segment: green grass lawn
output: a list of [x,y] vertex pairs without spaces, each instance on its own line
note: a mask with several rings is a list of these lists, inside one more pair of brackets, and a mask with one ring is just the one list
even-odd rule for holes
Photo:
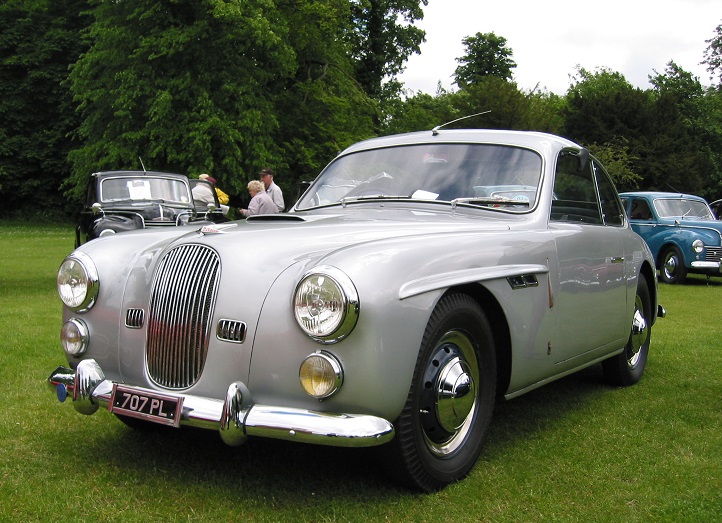
[[0,222],[0,330],[2,334],[0,392],[0,521],[159,521],[320,522],[350,521],[467,522],[672,522],[709,523],[722,521],[722,353],[721,344],[722,278],[710,281],[692,276],[685,286],[660,286],[660,299],[669,314],[655,325],[647,373],[638,385],[623,389],[607,387],[596,367],[497,406],[486,448],[470,477],[435,494],[423,495],[400,489],[379,470],[374,449],[339,449],[254,439],[238,449],[225,446],[215,433],[169,430],[146,433],[131,430],[105,412],[83,417],[68,404],[60,404],[44,382],[52,369],[65,362],[58,340],[61,306],[55,292],[55,271],[73,246],[72,226],[24,226]]

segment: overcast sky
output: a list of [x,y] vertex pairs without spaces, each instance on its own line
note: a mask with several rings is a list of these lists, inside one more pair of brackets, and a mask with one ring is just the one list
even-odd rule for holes
[[631,84],[644,89],[649,88],[648,77],[656,71],[662,73],[670,59],[699,78],[704,86],[711,83],[705,66],[700,65],[707,45],[705,41],[715,37],[715,29],[722,21],[722,0],[609,0],[602,2],[555,0],[516,0],[491,2],[486,0],[430,0],[424,11],[424,19],[416,25],[426,31],[426,40],[421,46],[421,54],[409,57],[406,70],[399,78],[409,90],[435,94],[439,80],[446,89],[454,88],[452,76],[458,64],[455,60],[466,53],[461,40],[466,36],[492,32],[506,39],[517,66],[513,71],[514,79],[522,90],[537,88],[560,94],[566,93],[577,65],[591,71],[604,67],[622,73]]

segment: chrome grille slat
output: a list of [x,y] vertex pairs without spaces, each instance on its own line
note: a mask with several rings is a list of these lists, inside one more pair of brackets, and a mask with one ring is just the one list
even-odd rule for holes
[[722,260],[722,248],[707,247],[706,252],[706,261],[718,262]]
[[156,384],[171,389],[179,389],[191,387],[200,377],[206,358],[210,334],[210,323],[218,287],[220,260],[215,251],[201,245],[189,244],[172,248],[158,264],[151,289],[146,347],[146,359],[149,375]]

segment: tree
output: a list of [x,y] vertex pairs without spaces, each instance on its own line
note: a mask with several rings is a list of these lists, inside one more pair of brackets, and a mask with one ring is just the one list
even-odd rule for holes
[[322,167],[342,149],[354,142],[375,135],[375,123],[379,118],[379,107],[376,101],[370,98],[355,77],[355,64],[344,40],[348,33],[350,20],[350,6],[348,0],[306,0],[293,2],[293,8],[284,11],[289,27],[297,28],[287,36],[295,54],[296,67],[295,74],[287,79],[285,88],[274,99],[275,111],[282,123],[275,131],[274,140],[283,150],[277,166],[284,189],[290,193],[289,201],[298,195],[299,182],[312,180]]
[[512,70],[517,66],[512,58],[513,52],[507,45],[507,40],[503,37],[498,36],[493,33],[479,33],[473,36],[465,37],[462,41],[466,49],[466,55],[455,60],[460,64],[455,71],[455,82],[461,89],[487,76],[493,76],[507,81],[512,79]]
[[32,2],[21,0],[10,0],[0,4],[0,126],[0,186],[3,196],[3,205],[0,211],[5,216],[21,213],[26,217],[31,213],[54,218],[67,212],[66,203],[59,196],[59,187],[71,170],[65,158],[73,144],[69,136],[78,124],[70,92],[64,83],[68,68],[87,47],[77,34],[88,22],[83,14],[88,4],[81,0],[39,0]]
[[697,179],[695,184],[685,189],[715,199],[719,198],[718,194],[722,193],[722,92],[713,88],[703,88],[699,78],[684,70],[671,60],[663,73],[656,73],[650,78],[658,105],[673,106],[677,125],[683,129],[686,140],[675,144],[675,149],[681,145],[689,148],[687,152],[680,151],[678,157],[692,158],[690,166],[686,167],[692,178]]
[[351,0],[351,22],[347,36],[350,46],[351,57],[355,63],[355,77],[366,93],[374,100],[383,101],[398,96],[401,85],[394,77],[403,70],[405,62],[411,54],[420,52],[420,45],[424,40],[425,32],[412,24],[416,21],[423,19],[422,6],[428,5],[428,0]]
[[289,29],[273,2],[206,0],[111,2],[94,0],[93,23],[88,32],[93,47],[71,69],[70,82],[83,119],[79,132],[84,145],[70,154],[75,169],[67,187],[76,195],[83,193],[88,173],[101,169],[140,168],[139,157],[150,168],[192,174],[211,172],[220,183],[227,183],[281,158],[281,148],[273,139],[279,124],[271,99],[286,87],[284,80],[295,73],[294,51],[287,43]]
[[718,83],[721,89],[722,87],[722,23],[715,28],[715,37],[705,41],[708,45],[704,53],[703,64],[707,64],[707,71],[711,74],[710,78],[713,79],[716,75],[718,78]]

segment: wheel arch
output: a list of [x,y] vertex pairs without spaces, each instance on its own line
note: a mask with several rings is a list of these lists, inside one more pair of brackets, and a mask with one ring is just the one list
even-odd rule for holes
[[468,295],[477,302],[489,320],[494,340],[497,370],[497,395],[504,393],[509,386],[511,371],[511,338],[508,320],[500,304],[493,294],[483,285],[476,283],[469,283],[448,288],[440,299],[447,295],[455,293],[462,293]]
[[651,302],[652,314],[653,322],[656,321],[657,316],[658,296],[658,289],[655,268],[645,261],[640,268],[640,273],[639,277],[645,278]]

